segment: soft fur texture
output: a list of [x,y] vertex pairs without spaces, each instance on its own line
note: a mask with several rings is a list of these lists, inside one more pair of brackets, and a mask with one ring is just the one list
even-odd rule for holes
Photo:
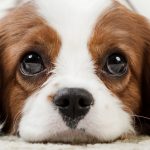
[[[141,128],[139,121],[138,115],[149,117],[149,111],[150,68],[150,29],[149,22],[143,17],[131,11],[116,1],[110,0],[91,0],[81,0],[80,3],[76,0],[52,0],[46,1],[40,0],[36,0],[31,2],[23,2],[17,7],[9,11],[7,15],[0,20],[0,68],[1,74],[0,91],[1,97],[0,102],[1,120],[4,124],[2,132],[12,134],[19,134],[24,140],[32,142],[41,142],[45,141],[58,142],[86,143],[99,142],[108,142],[120,138],[124,138],[136,133],[149,133],[145,127],[148,123],[143,123]],[[71,129],[64,120],[56,106],[54,105],[53,100],[58,91],[64,88],[81,88],[86,90],[93,96],[94,102],[89,111],[79,122],[71,119],[71,123],[77,122],[75,129]],[[125,75],[118,77],[110,76],[103,70],[105,58],[112,53],[120,53],[124,55],[128,63],[128,69]],[[22,73],[20,64],[25,55],[31,51],[39,54],[43,60],[46,69],[32,77]],[[138,118],[136,123],[135,118]]]

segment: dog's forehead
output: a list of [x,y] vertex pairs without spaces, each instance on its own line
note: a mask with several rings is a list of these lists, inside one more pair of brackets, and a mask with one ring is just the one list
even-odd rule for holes
[[[62,44],[64,41],[63,40],[69,41],[67,40],[73,39],[84,42],[90,35],[98,18],[99,18],[106,8],[107,9],[112,4],[112,0],[79,0],[81,1],[73,0],[50,0],[45,3],[45,1],[39,0],[35,0],[36,6],[37,4],[38,11],[42,16],[49,24],[52,27],[58,32],[62,40]],[[76,43],[75,41],[72,42]]]

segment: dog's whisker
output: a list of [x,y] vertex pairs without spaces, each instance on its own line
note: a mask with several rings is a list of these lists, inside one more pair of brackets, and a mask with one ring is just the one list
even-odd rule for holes
[[137,115],[131,115],[131,116],[139,118],[141,118],[145,119],[150,120],[150,118],[148,117]]

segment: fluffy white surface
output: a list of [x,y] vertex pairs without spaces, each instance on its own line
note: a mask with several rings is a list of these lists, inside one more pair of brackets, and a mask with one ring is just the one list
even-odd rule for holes
[[121,141],[116,141],[115,143],[105,144],[97,144],[79,145],[59,144],[50,144],[52,143],[44,144],[34,144],[23,142],[22,140],[15,137],[8,136],[10,137],[0,137],[0,150],[37,150],[49,150],[47,149],[54,150],[91,150],[101,150],[99,149],[106,150],[146,150],[150,149],[150,137],[137,137],[132,139]]

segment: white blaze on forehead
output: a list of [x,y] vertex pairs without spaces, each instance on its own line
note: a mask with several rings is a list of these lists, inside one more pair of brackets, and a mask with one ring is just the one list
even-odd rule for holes
[[73,0],[47,0],[46,2],[42,0],[35,0],[39,13],[48,23],[52,28],[54,28],[59,35],[60,36],[62,45],[60,51],[59,56],[57,60],[57,73],[61,71],[62,69],[68,75],[72,73],[73,74],[79,73],[81,70],[85,71],[89,65],[91,59],[89,53],[87,45],[90,38],[93,30],[99,17],[104,11],[106,9],[110,6],[111,6],[112,2],[111,0],[79,0],[81,1]]
[[98,18],[101,14],[112,2],[111,0],[79,0],[81,1],[75,0],[48,0],[43,2],[43,0],[35,0],[36,4],[38,5],[40,14],[48,21],[49,25],[53,27],[59,34],[62,40],[62,43],[65,44],[64,42],[68,42],[67,43],[71,42],[75,44],[81,42],[83,43],[83,40],[88,40],[88,39],[95,24]]

